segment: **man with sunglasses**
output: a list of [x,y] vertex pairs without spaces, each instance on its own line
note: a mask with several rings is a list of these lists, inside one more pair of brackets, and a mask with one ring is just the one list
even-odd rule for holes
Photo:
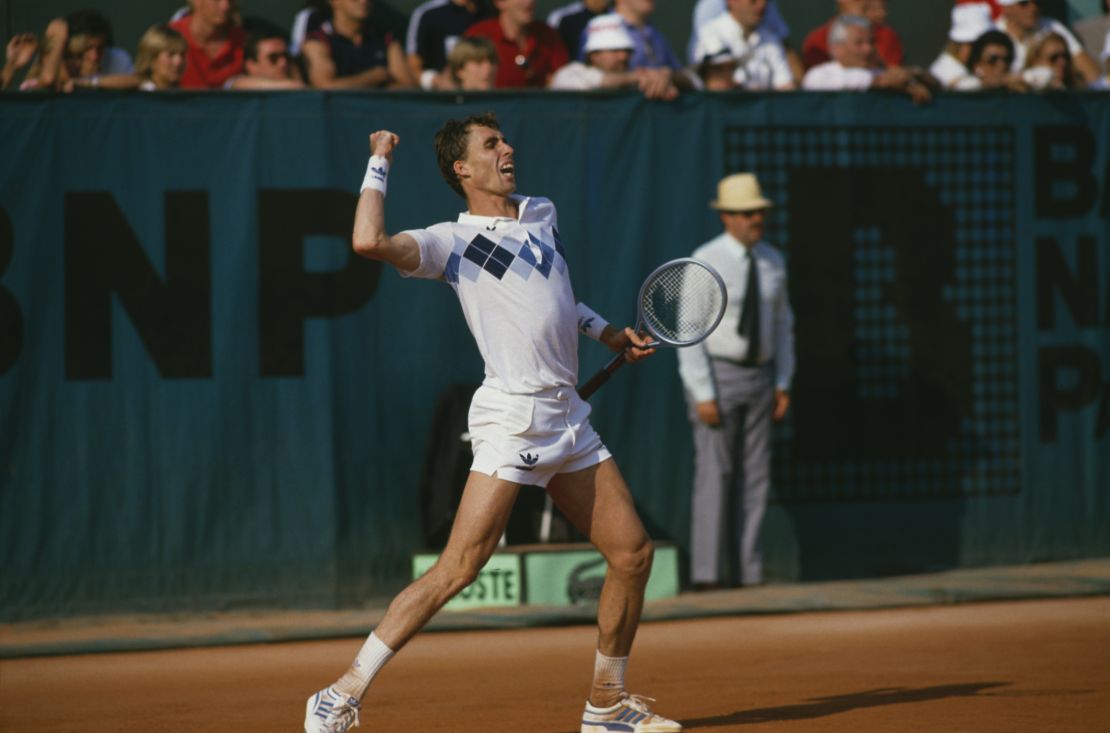
[[274,28],[254,31],[249,35],[245,50],[244,68],[245,74],[232,78],[227,84],[227,89],[240,90],[267,90],[300,89],[305,88],[299,69],[291,60],[287,43],[284,34],[279,30]]
[[1008,35],[1000,30],[992,29],[980,35],[972,44],[967,63],[969,74],[957,80],[951,87],[958,91],[1005,90],[1018,93],[1030,91],[1020,74],[1010,72],[1014,56],[1014,44]]
[[1020,73],[1025,67],[1029,52],[1042,38],[1053,33],[1060,35],[1066,42],[1073,59],[1075,68],[1086,84],[1094,83],[1100,75],[1096,63],[1084,50],[1079,41],[1063,23],[1051,18],[1045,18],[1041,14],[1038,0],[997,0],[997,4],[1001,7],[1001,16],[997,22],[998,29],[1008,34],[1013,42],[1015,51],[1011,69],[1014,73]]
[[678,351],[679,369],[687,399],[695,446],[695,469],[691,502],[691,579],[695,590],[710,590],[729,583],[720,553],[732,537],[739,546],[723,550],[738,557],[740,584],[747,586],[764,582],[760,536],[770,485],[771,423],[784,418],[790,405],[789,390],[794,371],[793,313],[788,298],[786,267],[782,255],[762,238],[772,202],[763,196],[757,178],[748,172],[728,176],[719,182],[717,198],[709,206],[718,211],[725,232],[694,250],[693,256],[714,266],[726,282],[729,302],[719,327],[701,344]]

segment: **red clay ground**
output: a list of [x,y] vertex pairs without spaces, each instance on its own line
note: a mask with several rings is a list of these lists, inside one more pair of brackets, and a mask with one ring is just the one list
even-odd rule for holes
[[[1110,597],[853,612],[818,613],[651,623],[641,629],[628,679],[630,690],[659,698],[657,709],[700,733],[736,731],[951,733],[1110,732]],[[0,662],[0,730],[96,733],[104,731],[183,732],[300,731],[305,697],[344,670],[362,640],[347,640],[12,660]],[[574,733],[592,666],[594,634],[588,627],[422,634],[389,666],[368,694],[359,732]]]

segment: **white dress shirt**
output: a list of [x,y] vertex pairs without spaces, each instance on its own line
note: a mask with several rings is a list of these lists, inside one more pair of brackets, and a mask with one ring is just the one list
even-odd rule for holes
[[[698,0],[694,7],[691,26],[692,32],[687,47],[688,62],[692,65],[696,65],[700,60],[696,55],[700,29],[719,16],[728,12],[725,0]],[[769,0],[763,20],[759,28],[760,32],[771,33],[782,41],[790,37],[790,29],[782,15],[775,0]]]
[[[748,343],[738,332],[748,280],[749,249],[726,232],[697,248],[692,256],[707,263],[717,270],[726,284],[728,295],[724,317],[713,333],[704,341],[692,347],[678,349],[679,369],[684,386],[696,402],[712,400],[716,395],[710,364],[712,358],[740,362],[747,355]],[[788,296],[786,269],[783,257],[773,246],[761,241],[751,249],[757,263],[760,291],[760,310],[758,364],[774,362],[775,387],[786,391],[790,388],[795,366],[794,352],[793,315]]]

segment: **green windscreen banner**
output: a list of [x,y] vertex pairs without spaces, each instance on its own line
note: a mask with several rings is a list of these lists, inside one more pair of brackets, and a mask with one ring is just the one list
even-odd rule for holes
[[[391,232],[455,219],[464,204],[439,177],[432,139],[445,119],[493,110],[514,149],[520,193],[553,199],[577,297],[613,322],[632,324],[639,282],[662,261],[687,254],[722,228],[708,204],[722,175],[752,170],[774,203],[766,236],[787,258],[798,362],[789,417],[775,428],[773,497],[764,532],[767,576],[784,581],[852,577],[1104,555],[1110,546],[1110,95],[943,96],[927,106],[880,94],[688,95],[673,103],[651,103],[635,95],[303,94],[3,95],[0,103],[0,617],[129,610],[208,609],[238,605],[349,606],[388,596],[409,579],[412,554],[426,548],[424,479],[461,452],[428,449],[456,425],[432,420],[441,397],[482,379],[482,364],[449,285],[403,279],[392,269],[353,255],[349,237],[371,131],[388,128],[401,136],[389,182],[386,222]],[[619,372],[593,399],[593,422],[616,457],[653,536],[688,548],[692,443],[673,351]],[[609,358],[600,345],[584,339],[579,350],[583,381]]]

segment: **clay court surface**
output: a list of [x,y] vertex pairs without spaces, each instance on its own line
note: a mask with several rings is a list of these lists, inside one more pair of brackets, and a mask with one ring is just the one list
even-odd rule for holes
[[[769,731],[981,733],[1110,731],[1110,597],[959,605],[897,610],[810,613],[649,623],[642,626],[628,680],[630,690],[658,698],[657,708],[692,731]],[[362,641],[355,639],[7,660],[0,662],[0,726],[5,731],[168,731],[196,733],[239,731],[300,731],[305,697],[344,670]],[[502,631],[428,633],[418,637],[383,673],[366,698],[360,731],[393,733],[412,731],[573,733],[593,665],[593,629],[576,626]]]

